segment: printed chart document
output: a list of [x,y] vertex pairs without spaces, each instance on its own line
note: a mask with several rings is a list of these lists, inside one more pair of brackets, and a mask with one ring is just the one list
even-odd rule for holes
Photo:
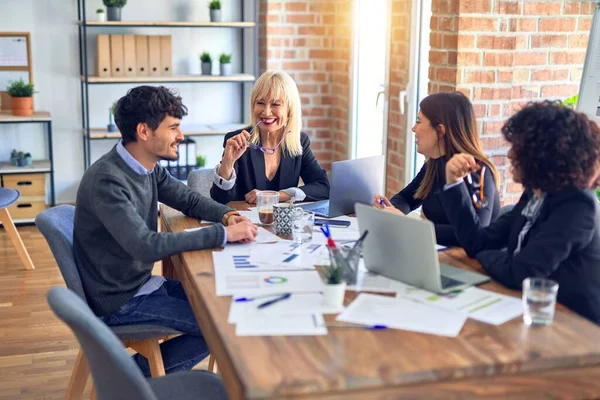
[[320,314],[312,313],[314,314],[307,314],[280,316],[272,318],[257,319],[249,318],[239,322],[236,325],[236,334],[239,336],[306,336],[327,335],[328,331],[323,318]]
[[229,312],[228,322],[233,324],[248,318],[261,320],[281,316],[295,315],[300,314],[304,315],[316,313],[321,314],[336,314],[342,311],[344,307],[334,308],[324,305],[324,295],[320,293],[293,293],[290,298],[283,300],[263,308],[257,308],[260,304],[278,298],[281,294],[260,297],[250,301],[240,302],[235,302],[235,296],[232,300]]
[[277,266],[285,269],[290,268],[307,268],[312,269],[316,265],[320,265],[329,264],[329,256],[325,243],[315,243],[311,242],[305,243],[288,242],[281,242],[267,246],[253,248],[250,255],[250,261],[253,263],[268,266]]
[[444,309],[462,313],[470,318],[493,325],[499,325],[519,316],[523,313],[522,303],[521,299],[512,297],[481,289],[475,287],[471,287],[461,291],[442,295],[433,293],[406,285],[406,289],[398,292],[397,296],[412,299],[420,302],[426,304]]
[[342,313],[337,316],[336,321],[367,325],[383,325],[392,328],[452,337],[457,337],[467,318],[466,315],[441,309],[402,298],[396,298],[365,293],[361,293]]
[[218,296],[234,295],[245,296],[279,293],[296,293],[317,292],[321,291],[323,283],[316,270],[284,271],[273,271],[256,269],[247,264],[247,259],[234,261],[231,254],[213,252],[213,256],[216,290]]

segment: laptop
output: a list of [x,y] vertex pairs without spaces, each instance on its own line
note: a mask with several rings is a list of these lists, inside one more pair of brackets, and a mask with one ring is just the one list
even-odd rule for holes
[[332,166],[330,190],[330,196],[329,200],[320,201],[304,204],[297,205],[307,211],[313,211],[316,215],[327,218],[331,218],[343,215],[354,213],[354,207],[356,203],[371,204],[375,195],[383,193],[384,187],[384,179],[385,157],[382,155],[370,157],[336,162],[333,162]]
[[361,234],[366,230],[370,231],[364,241],[363,254],[365,266],[369,271],[430,291],[438,293],[446,293],[482,283],[491,280],[488,276],[468,271],[448,265],[439,263],[436,247],[436,240],[433,222],[426,220],[413,218],[406,216],[393,214],[364,205],[356,204],[356,213]]

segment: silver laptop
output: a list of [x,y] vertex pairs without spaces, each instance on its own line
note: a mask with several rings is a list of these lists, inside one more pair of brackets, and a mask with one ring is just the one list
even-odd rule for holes
[[306,211],[313,211],[316,215],[328,218],[354,213],[354,205],[357,203],[372,204],[374,195],[383,193],[385,160],[383,155],[337,162],[333,162],[332,167],[330,191],[330,199],[306,204],[298,205]]
[[356,213],[361,234],[366,230],[370,231],[364,242],[363,254],[365,266],[369,271],[421,288],[438,293],[445,293],[482,283],[491,279],[487,276],[439,263],[438,254],[435,247],[436,241],[433,223],[429,221],[406,216],[393,214],[376,209],[371,206],[356,204]]

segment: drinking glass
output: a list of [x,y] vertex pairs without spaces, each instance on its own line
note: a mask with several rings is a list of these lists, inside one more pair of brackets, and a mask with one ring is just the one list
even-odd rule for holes
[[523,295],[522,293],[523,312],[524,310],[523,319],[525,324],[529,326],[532,325],[549,325],[553,322],[557,295],[559,285],[554,281],[543,278],[527,278],[522,282]]
[[259,219],[261,223],[265,225],[269,225],[273,223],[274,219],[273,210],[273,205],[279,203],[279,193],[275,191],[261,191],[257,193],[257,210],[259,215]]
[[297,243],[303,243],[310,242],[312,239],[314,224],[315,215],[314,212],[308,211],[304,211],[298,207],[295,212],[293,217],[292,230],[293,241]]

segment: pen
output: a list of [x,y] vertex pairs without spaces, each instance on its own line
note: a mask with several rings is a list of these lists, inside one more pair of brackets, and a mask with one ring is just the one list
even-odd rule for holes
[[379,204],[383,207],[385,208],[386,207],[384,199],[380,197],[379,200]]
[[328,323],[327,322],[326,327],[331,328],[360,328],[368,330],[383,330],[388,329],[388,326],[380,324],[370,325],[351,324],[337,323]]
[[268,294],[264,295],[261,295],[253,297],[239,297],[232,300],[235,302],[248,302],[263,298],[273,297],[277,296],[281,296],[281,294]]
[[258,309],[262,309],[263,308],[271,305],[283,300],[288,299],[291,297],[291,293],[287,293],[275,299],[262,303],[257,306]]

